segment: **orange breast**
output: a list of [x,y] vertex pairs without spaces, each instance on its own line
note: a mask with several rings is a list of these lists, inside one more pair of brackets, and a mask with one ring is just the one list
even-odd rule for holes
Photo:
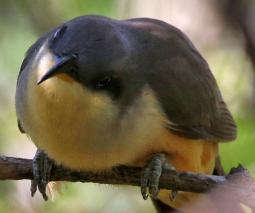
[[[150,145],[149,151],[144,159],[149,159],[152,153],[163,152],[167,154],[167,158],[169,163],[175,167],[177,171],[189,171],[208,174],[212,174],[215,165],[215,161],[218,154],[218,143],[210,141],[189,139],[178,136],[165,129],[163,130],[160,138],[159,138]],[[184,205],[198,198],[200,194],[184,192],[179,192],[174,202],[169,199],[170,191],[168,190],[161,190],[158,197],[164,203],[178,209]],[[138,163],[142,164],[141,159]]]
[[178,171],[190,171],[211,174],[214,168],[215,163],[215,159],[218,153],[218,143],[202,140],[194,140],[181,137],[174,134],[167,130],[165,130],[162,135],[158,140],[157,144],[158,143],[168,155],[169,162],[173,164]]
[[[159,143],[161,143],[164,148],[169,155],[168,158],[170,163],[175,167],[177,171],[189,171],[208,174],[212,174],[213,170],[215,166],[215,161],[218,154],[218,143],[216,142],[201,140],[195,140],[187,139],[177,136],[173,134],[166,130],[160,139]],[[179,192],[174,202],[169,199],[169,195],[170,191],[166,190],[161,190],[159,195],[159,199],[163,202],[173,207],[178,209],[189,203],[194,201],[202,197],[204,199],[208,199],[206,195],[196,194],[198,193]]]

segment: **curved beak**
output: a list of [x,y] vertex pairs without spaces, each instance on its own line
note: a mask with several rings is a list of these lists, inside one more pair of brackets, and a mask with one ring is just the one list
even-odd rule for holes
[[[37,85],[41,84],[42,83],[48,79],[56,75],[57,74],[64,72],[64,70],[67,70],[70,65],[73,65],[74,60],[77,58],[77,55],[73,54],[65,56],[57,57],[56,62],[41,78],[37,81]],[[65,69],[63,69],[64,67]]]

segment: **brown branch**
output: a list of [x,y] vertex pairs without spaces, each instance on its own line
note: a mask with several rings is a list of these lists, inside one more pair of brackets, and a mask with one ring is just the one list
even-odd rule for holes
[[[113,168],[112,171],[103,173],[81,172],[73,171],[65,168],[61,166],[55,166],[52,171],[51,178],[52,181],[60,181],[83,182],[91,182],[107,184],[129,185],[140,186],[141,168],[137,167],[131,167],[121,166]],[[170,170],[165,170],[160,179],[160,188],[194,192],[205,192],[211,189],[216,185],[222,184],[226,182],[226,178],[224,176],[220,176],[197,174],[189,172],[177,172]],[[33,178],[32,169],[32,160],[19,158],[8,157],[4,156],[0,156],[0,180],[10,180],[31,179]]]

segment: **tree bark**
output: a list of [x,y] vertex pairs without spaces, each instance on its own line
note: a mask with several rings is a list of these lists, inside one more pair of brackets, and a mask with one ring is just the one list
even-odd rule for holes
[[[141,168],[137,167],[131,167],[123,166],[115,167],[110,171],[97,173],[82,171],[73,171],[68,169],[61,166],[54,166],[51,175],[51,181],[59,181],[82,182],[92,182],[104,184],[112,184],[125,185],[140,186]],[[178,172],[171,170],[165,170],[161,176],[159,184],[160,188],[193,192],[197,192],[202,193],[207,191],[218,185],[226,183],[227,177],[221,176],[198,174],[190,172]],[[33,179],[32,166],[32,160],[28,159],[17,158],[2,156],[0,156],[0,180],[10,180]],[[243,173],[244,169],[240,172]]]

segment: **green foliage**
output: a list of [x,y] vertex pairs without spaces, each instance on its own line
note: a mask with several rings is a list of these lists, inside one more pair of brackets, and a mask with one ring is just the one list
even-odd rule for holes
[[107,16],[111,16],[116,12],[115,8],[116,0],[104,0],[106,1],[98,0],[92,0],[94,1],[88,0],[78,0],[74,1],[64,0],[66,6],[63,8],[63,12],[64,10],[66,15],[67,13],[69,17],[74,17],[78,15],[93,14],[98,14]]
[[255,154],[254,156],[255,148],[255,139],[254,122],[255,118],[252,116],[246,115],[245,117],[241,117],[236,119],[238,127],[238,137],[236,141],[234,142],[222,144],[221,145],[220,153],[222,161],[224,168],[225,168],[227,172],[231,167],[236,166],[240,163],[244,166],[249,168],[250,167],[254,166]]

